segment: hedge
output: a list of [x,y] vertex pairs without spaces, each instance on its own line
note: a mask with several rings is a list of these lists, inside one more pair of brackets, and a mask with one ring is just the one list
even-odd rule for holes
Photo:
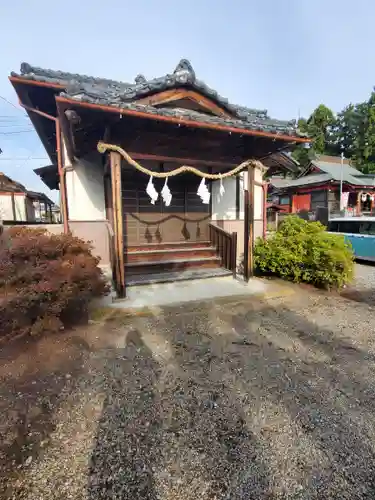
[[277,231],[266,240],[260,239],[256,241],[254,252],[254,264],[258,273],[277,276],[290,281],[310,283],[318,287],[329,289],[334,288],[339,289],[352,280],[354,267],[354,255],[350,244],[346,242],[343,235],[327,233],[324,226],[318,222],[309,222],[294,215],[285,218]]
[[109,289],[99,265],[99,258],[93,256],[91,244],[69,234],[50,235],[45,229],[33,229],[25,227],[13,227],[4,231],[0,239],[0,337],[24,334],[36,335],[45,332],[55,332],[80,321],[91,299],[106,294]]

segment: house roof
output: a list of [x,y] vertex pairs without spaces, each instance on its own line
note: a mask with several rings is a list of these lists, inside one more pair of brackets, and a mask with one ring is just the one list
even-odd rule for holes
[[[322,172],[330,174],[335,179],[340,179],[341,173],[341,163],[334,162],[315,160],[311,162],[315,167],[322,171]],[[344,176],[361,176],[363,175],[360,171],[349,164],[349,162],[344,162],[342,166]]]
[[52,164],[47,166],[34,169],[34,171],[41,179],[47,186],[51,190],[60,188],[59,187],[59,177],[58,172],[57,165]]
[[[46,83],[62,89],[61,96],[79,103],[87,103],[133,111],[139,111],[148,114],[189,119],[193,121],[221,125],[245,130],[258,131],[296,137],[304,137],[297,128],[295,120],[285,121],[270,118],[266,110],[259,110],[233,104],[219,94],[202,81],[197,79],[194,71],[189,61],[182,59],[173,72],[164,76],[147,80],[143,75],[138,75],[133,83],[129,83],[34,67],[27,63],[22,63],[20,74],[12,73],[12,76],[26,80]],[[140,104],[135,101],[156,93],[177,88],[185,88],[195,90],[213,101],[229,113],[228,117],[211,115],[188,109],[161,107],[156,107],[149,104]]]
[[343,182],[354,185],[375,185],[373,178],[366,176],[360,171],[350,164],[350,160],[346,159],[342,162],[340,157],[328,156],[322,155],[311,162],[312,166],[318,169],[323,173],[330,175],[332,180],[336,181],[340,181],[342,175]]
[[20,183],[16,181],[15,181],[6,175],[4,173],[0,172],[0,192],[26,192],[26,188]]
[[[365,175],[353,166],[351,165],[349,160],[345,159],[342,165],[341,158],[321,155],[316,159],[311,161],[306,170],[296,179],[273,179],[269,182],[277,189],[283,189],[293,187],[300,187],[306,185],[322,184],[328,182],[340,182],[342,177],[343,183],[358,186],[375,186],[375,176]],[[310,173],[313,169],[318,170],[318,172]]]
[[[294,187],[300,187],[305,185],[309,185],[322,184],[333,181],[336,182],[341,182],[340,173],[337,174],[321,173],[317,173],[311,174],[295,179],[271,179],[270,182],[276,189],[282,189]],[[343,183],[352,185],[357,186],[375,186],[375,179],[371,179],[366,177],[363,180],[361,176],[355,177],[349,174],[343,173]]]
[[54,202],[45,194],[44,193],[27,190],[26,192],[28,197],[33,200],[42,201],[52,205]]
[[18,182],[5,175],[4,173],[0,172],[0,194],[5,192],[7,193],[11,192],[18,193],[25,193],[29,198],[37,200],[45,201],[52,204],[53,202],[43,193],[27,190],[25,186]]
[[285,211],[285,207],[282,206],[278,204],[272,203],[267,203],[266,205],[266,209],[269,210],[273,210],[278,212]]
[[274,179],[270,179],[270,183],[277,189],[282,189],[294,187],[298,187],[306,185],[322,184],[331,181],[332,177],[328,174],[311,174],[306,176],[295,179],[280,179],[278,178]]
[[289,153],[281,151],[283,152],[276,152],[264,159],[262,161],[265,166],[272,171],[276,171],[290,172],[295,174],[300,171],[300,166],[299,162],[294,159]]

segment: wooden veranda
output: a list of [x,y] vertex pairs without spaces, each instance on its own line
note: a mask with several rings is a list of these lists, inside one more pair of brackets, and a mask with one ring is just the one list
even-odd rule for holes
[[[108,169],[106,187],[108,200],[111,206],[111,222],[113,229],[113,264],[114,280],[118,297],[126,297],[126,282],[125,269],[126,265],[125,254],[124,216],[122,192],[122,158],[132,167],[151,177],[155,176],[166,179],[189,172],[203,179],[218,180],[237,175],[246,170],[248,182],[245,192],[245,200],[244,247],[243,251],[244,259],[244,275],[247,281],[253,274],[254,220],[254,188],[257,183],[254,178],[254,168],[263,168],[261,162],[254,160],[245,161],[233,169],[216,174],[210,174],[190,165],[181,166],[168,172],[155,172],[144,167],[132,158],[127,152],[117,145],[99,142],[98,149],[101,153],[109,152]],[[237,233],[230,234],[218,227],[209,223],[209,241],[218,254],[222,266],[232,272],[233,276],[236,276],[237,264]]]

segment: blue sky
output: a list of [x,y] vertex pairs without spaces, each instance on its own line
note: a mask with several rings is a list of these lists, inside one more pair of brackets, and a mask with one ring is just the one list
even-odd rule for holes
[[[375,32],[372,25],[375,18],[375,3],[369,0],[283,0],[191,0],[187,3],[168,0],[90,0],[55,2],[44,0],[2,0],[0,9],[1,29],[0,96],[17,104],[16,96],[7,78],[12,70],[18,71],[22,60],[38,66],[128,81],[132,81],[139,72],[150,78],[172,72],[181,57],[190,59],[198,77],[235,103],[268,110],[273,118],[287,119],[307,116],[321,102],[337,111],[349,103],[366,99],[375,84],[375,66],[374,62]],[[26,185],[30,189],[49,191],[33,172],[34,168],[48,164],[45,152],[34,132],[10,133],[32,128],[24,114],[0,99],[0,170]]]

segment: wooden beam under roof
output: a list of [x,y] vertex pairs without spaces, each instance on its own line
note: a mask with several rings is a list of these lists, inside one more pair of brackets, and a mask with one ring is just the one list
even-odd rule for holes
[[233,116],[210,99],[195,91],[183,89],[173,89],[165,91],[134,101],[138,104],[145,104],[155,106],[159,106],[184,99],[189,99],[197,104],[206,111],[208,111],[214,115],[222,117],[233,118]]

